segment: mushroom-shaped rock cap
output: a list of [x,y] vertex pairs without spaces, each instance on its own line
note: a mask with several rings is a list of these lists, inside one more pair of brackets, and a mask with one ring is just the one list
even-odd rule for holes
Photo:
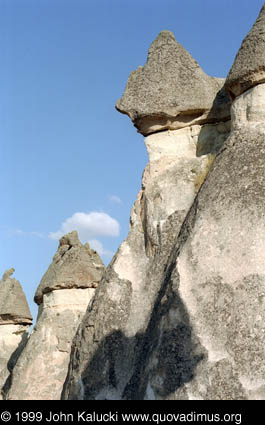
[[35,294],[34,300],[37,304],[41,304],[43,300],[43,295],[54,290],[76,288],[95,288],[100,280],[105,269],[105,266],[97,252],[91,249],[88,243],[83,245],[79,240],[77,231],[74,231],[60,238],[58,249],[48,269],[44,275],[39,285]]
[[225,82],[225,87],[232,99],[238,96],[250,88],[260,83],[265,83],[265,4],[264,4],[256,21],[251,29],[243,41],[230,71]]
[[204,73],[197,62],[175,39],[173,33],[166,31],[162,31],[150,46],[146,64],[130,74],[125,91],[121,99],[116,103],[116,109],[120,112],[128,115],[141,134],[146,135],[160,130],[180,128],[195,122],[212,122],[230,117],[229,99],[223,91],[216,99],[217,94],[223,87],[224,79],[211,77]]
[[3,276],[0,282],[0,325],[9,324],[27,324],[31,325],[32,321],[32,317],[29,308],[26,298],[20,283],[15,279],[10,277],[15,271],[13,268],[6,271]]

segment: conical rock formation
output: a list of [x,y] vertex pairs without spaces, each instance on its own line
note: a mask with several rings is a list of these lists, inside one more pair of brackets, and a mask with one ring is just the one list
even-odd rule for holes
[[[137,119],[133,108],[140,110],[142,115],[153,116],[152,127],[141,131],[145,133],[154,132],[146,137],[145,142],[149,156],[149,162],[144,172],[141,190],[132,210],[130,222],[131,226],[128,237],[122,244],[110,265],[97,293],[91,303],[74,340],[68,376],[66,381],[63,397],[73,399],[131,399],[144,397],[146,375],[145,366],[149,360],[156,332],[155,325],[158,300],[163,297],[163,282],[169,257],[183,222],[210,168],[212,161],[229,134],[230,126],[221,109],[220,116],[215,116],[216,124],[207,123],[206,118],[210,110],[214,110],[215,100],[221,87],[221,82],[205,75],[200,69],[198,65],[183,48],[178,45],[172,34],[167,32],[160,34],[150,49],[147,70],[151,62],[150,79],[158,82],[149,87],[140,79],[146,74],[142,69],[138,71],[130,76],[124,96],[118,104],[118,109],[125,108],[135,124]],[[199,98],[181,98],[177,89],[177,107],[168,108],[166,113],[176,116],[180,110],[186,117],[186,122],[182,121],[181,129],[161,131],[156,133],[157,128],[162,129],[160,112],[165,110],[158,77],[165,83],[167,79],[167,67],[163,66],[163,61],[170,57],[170,67],[174,68],[174,60],[180,61],[178,57],[171,57],[171,49],[180,51],[186,67],[186,87],[182,91],[195,89],[202,94],[202,104]],[[194,125],[194,117],[193,113],[197,108],[207,112],[204,125]],[[169,85],[177,81],[178,87],[183,83],[182,74],[177,71]],[[142,96],[145,103],[139,109],[134,102],[141,102]],[[194,88],[188,77],[195,76]],[[167,105],[173,105],[174,101],[173,96],[169,102],[165,99]],[[132,89],[132,105],[128,93]],[[226,98],[223,107],[228,107]],[[175,69],[181,66],[178,61]],[[210,85],[207,92],[207,81]]]
[[238,52],[232,67],[228,75],[225,85],[228,92],[233,99],[255,85],[265,82],[265,4],[264,4],[257,19],[252,28],[243,41],[241,46]]
[[0,386],[2,389],[10,373],[16,362],[19,355],[27,342],[29,328],[32,323],[32,319],[26,298],[19,282],[15,279],[11,277],[15,270],[12,268],[5,272],[0,282]]
[[[41,305],[37,324],[13,371],[11,388],[6,398],[55,398],[94,400],[116,399],[123,400],[265,399],[264,335],[265,329],[265,260],[265,85],[263,81],[263,6],[259,18],[242,45],[226,82],[226,88],[232,99],[230,127],[227,97],[221,88],[222,82],[205,75],[198,65],[176,41],[170,32],[162,32],[151,46],[146,66],[131,74],[124,95],[117,105],[117,109],[130,116],[135,126],[144,134],[150,161],[143,173],[142,186],[131,212],[129,233],[104,274],[95,293],[94,270],[84,271],[83,259],[86,255],[102,269],[99,261],[80,244],[75,233],[60,240],[59,248],[37,291],[35,299]],[[91,298],[86,313],[79,300],[87,299]],[[80,276],[80,289],[74,275]]]
[[37,304],[41,304],[43,300],[43,295],[55,290],[61,289],[84,288],[96,288],[105,268],[103,263],[97,252],[91,249],[88,244],[82,245],[79,240],[77,232],[74,231],[60,238],[59,246],[51,264],[42,279],[36,291],[34,299]]
[[116,107],[119,111],[128,115],[132,120],[137,129],[144,135],[167,129],[175,129],[185,127],[192,124],[199,124],[207,122],[217,122],[230,118],[229,103],[222,88],[224,83],[224,79],[213,78],[204,73],[197,62],[191,56],[175,39],[174,35],[168,31],[162,31],[150,46],[147,61],[144,67],[140,67],[130,75],[123,97],[117,102]]
[[60,398],[63,385],[67,372],[72,341],[89,303],[94,295],[96,286],[100,280],[105,269],[104,265],[96,252],[90,249],[88,244],[82,245],[79,240],[77,232],[72,232],[61,239],[56,253],[36,292],[35,297],[36,302],[40,304],[38,319],[27,345],[20,357],[12,373],[12,384],[6,396],[7,399],[47,399],[51,400]]

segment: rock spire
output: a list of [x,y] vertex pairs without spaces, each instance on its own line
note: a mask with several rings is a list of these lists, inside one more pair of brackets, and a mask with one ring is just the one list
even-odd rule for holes
[[243,41],[234,61],[233,65],[228,75],[225,85],[227,91],[233,99],[255,85],[265,82],[265,4],[264,4],[256,21],[251,29]]
[[6,399],[50,399],[60,399],[63,386],[67,373],[72,341],[85,312],[95,293],[98,284],[105,270],[105,266],[96,251],[90,249],[88,244],[81,244],[77,232],[73,231],[60,239],[58,249],[49,268],[43,277],[35,295],[35,300],[39,305],[39,312],[37,322],[26,346],[19,358],[12,375],[12,384],[6,395]]
[[[32,319],[28,304],[22,288],[20,282],[11,277],[15,270],[14,267],[10,269],[6,270],[0,282],[0,386],[3,390],[8,383],[9,378],[13,368],[28,339],[28,333],[30,326],[32,323]],[[3,397],[0,393],[0,399]]]
[[150,46],[147,61],[144,67],[140,67],[131,73],[123,96],[116,104],[117,110],[129,116],[138,130],[144,135],[167,129],[175,129],[187,126],[189,124],[212,122],[229,119],[229,103],[223,90],[224,79],[210,77],[202,70],[197,62],[175,39],[173,33],[166,31],[162,31]]
[[27,324],[31,325],[32,319],[28,304],[22,288],[20,283],[15,279],[11,277],[15,270],[13,268],[8,270],[4,273],[1,281],[0,282],[0,324]]

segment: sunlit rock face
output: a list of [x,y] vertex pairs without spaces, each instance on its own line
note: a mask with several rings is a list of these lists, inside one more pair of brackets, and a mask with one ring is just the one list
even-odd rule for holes
[[146,396],[152,394],[154,398],[185,399],[265,399],[264,337],[264,320],[265,266],[264,259],[265,237],[265,202],[264,198],[265,176],[264,158],[265,152],[265,127],[262,123],[258,128],[245,126],[233,132],[218,155],[184,223],[176,242],[175,251],[168,264],[168,283],[166,295],[171,301],[171,305],[159,324],[159,335],[156,347],[148,364],[149,373]]
[[43,295],[52,291],[60,289],[83,288],[96,288],[105,269],[105,267],[100,257],[97,252],[90,248],[88,243],[83,245],[79,240],[77,232],[74,231],[62,237],[59,243],[58,249],[51,264],[42,279],[36,291],[34,299],[37,304],[41,304],[43,299]]
[[29,328],[32,322],[32,318],[30,312],[27,301],[19,281],[11,277],[15,270],[12,268],[5,272],[0,282],[0,386],[2,390],[22,350],[27,342]]
[[40,303],[37,322],[26,346],[19,358],[12,375],[12,384],[6,391],[6,398],[26,400],[42,399],[49,400],[60,399],[63,386],[67,373],[72,341],[89,303],[94,296],[97,285],[101,278],[105,268],[98,254],[89,248],[88,244],[82,245],[78,238],[77,232],[73,232],[61,238],[57,253],[56,253],[36,292],[35,300]]
[[[168,262],[163,282],[164,292],[156,311],[156,336],[150,356],[144,368],[145,374],[142,397],[148,399],[265,399],[264,337],[265,249],[265,120],[264,84],[257,85],[257,80],[249,78],[239,72],[237,83],[233,86],[231,79],[238,62],[244,49],[244,41],[225,85],[234,99],[231,108],[231,134],[220,149],[210,170],[183,223]],[[261,47],[254,43],[248,53],[259,51]],[[263,18],[264,7],[258,21]],[[245,40],[253,39],[251,34]],[[250,55],[247,63],[253,61]]]
[[264,30],[265,26],[265,4],[264,4],[256,21],[251,29],[243,41],[227,78],[225,85],[227,91],[231,97],[233,99],[252,87],[265,82],[265,34]]
[[230,115],[228,99],[223,89],[224,79],[211,77],[204,73],[197,62],[175,39],[173,33],[163,30],[154,41],[149,48],[147,61],[145,65],[132,72],[128,80],[124,94],[116,105],[117,110],[129,116],[138,130],[144,135],[167,129],[178,129],[189,125],[216,122],[229,119]]
[[[165,111],[171,100],[165,99],[163,91],[152,91],[155,86],[149,88],[152,101],[148,97],[149,90],[145,93],[141,113],[153,120],[147,131],[139,126],[141,133],[148,134],[145,141],[150,160],[143,173],[142,186],[131,212],[130,223],[130,232],[114,257],[88,310],[74,340],[68,376],[64,388],[63,397],[73,399],[139,399],[147,397],[146,392],[147,379],[152,368],[150,361],[160,335],[161,320],[171,304],[171,299],[165,299],[165,288],[168,284],[168,263],[174,250],[177,237],[216,155],[222,147],[230,132],[229,111],[224,114],[227,109],[227,97],[222,97],[223,106],[219,106],[220,116],[216,111],[215,106],[220,100],[221,82],[205,75],[197,63],[175,40],[172,34],[167,32],[159,35],[149,51],[147,69],[152,62],[150,73],[156,75],[156,60],[163,81],[168,78],[158,52],[170,58],[171,48],[181,52],[181,56],[176,55],[171,57],[169,67],[181,68],[181,61],[184,56],[187,60],[186,73],[195,78],[194,84],[201,94],[201,98],[183,97],[178,93],[178,108],[172,109],[172,117],[187,112],[186,119],[174,129],[172,125],[161,126],[161,116],[156,117],[157,109]],[[141,96],[145,79],[145,71],[140,70],[130,76],[124,96],[118,103],[118,109],[129,114],[134,123],[138,122],[133,107],[140,111]],[[204,120],[201,124],[194,124],[194,116],[189,116],[190,110],[194,111],[200,102],[205,113]],[[150,383],[148,391],[150,397],[159,398]],[[215,122],[206,118],[210,110],[215,110]]]
[[[104,274],[100,261],[93,258],[95,269],[101,270],[97,279],[86,267],[92,258],[74,235],[68,235],[61,241],[53,263],[42,280],[35,297],[41,308],[37,324],[13,371],[11,387],[5,386],[5,396],[10,399],[27,398],[102,400],[162,400],[265,399],[264,335],[265,331],[265,196],[265,91],[262,74],[264,6],[256,23],[242,44],[225,84],[226,89],[231,99],[231,124],[229,101],[222,87],[223,81],[207,76],[192,57],[176,41],[172,33],[162,32],[150,47],[147,64],[130,75],[123,97],[117,103],[117,110],[130,116],[137,129],[144,135],[149,161],[143,173],[142,186],[131,212],[129,233]],[[87,252],[90,260],[79,262]]]

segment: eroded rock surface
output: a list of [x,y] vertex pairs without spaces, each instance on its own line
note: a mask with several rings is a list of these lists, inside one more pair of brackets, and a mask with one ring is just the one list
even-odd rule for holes
[[11,277],[15,270],[12,268],[5,272],[0,282],[0,386],[2,390],[5,383],[27,341],[29,328],[32,322],[32,318],[30,312],[27,301],[19,281]]
[[[224,115],[220,113],[219,122],[212,124],[210,119],[205,125],[194,125],[194,116],[187,118],[183,128],[156,133],[156,123],[161,130],[161,119],[156,114],[163,97],[158,89],[156,94],[150,86],[142,87],[142,83],[138,85],[138,74],[131,74],[124,96],[125,102],[132,82],[135,76],[137,83],[132,89],[138,93],[134,96],[140,98],[143,90],[143,99],[153,98],[146,111],[158,119],[152,129],[154,133],[146,137],[145,142],[149,156],[149,162],[144,171],[141,188],[131,213],[130,230],[127,238],[121,245],[110,265],[76,335],[73,344],[69,371],[63,394],[63,398],[78,399],[141,399],[145,397],[146,382],[151,354],[159,332],[156,324],[160,317],[159,306],[162,299],[165,304],[162,309],[168,310],[167,302],[163,297],[165,293],[165,278],[168,262],[175,244],[176,238],[214,159],[230,132],[230,122],[223,122]],[[171,49],[180,50],[186,68],[185,73],[191,77],[196,74],[194,85],[201,94],[206,90],[206,79],[212,80],[203,74],[198,65],[182,47],[178,45],[171,33],[162,33],[150,49],[147,70],[151,60],[155,80],[159,86],[158,74],[164,83],[167,77],[166,70],[162,68],[163,61],[170,56]],[[172,116],[180,111],[190,113],[191,103],[198,101],[184,97],[179,103],[178,107],[171,109]],[[213,107],[214,100],[221,84],[213,79],[211,98],[203,108],[209,112]],[[131,117],[135,124],[135,114],[130,110]],[[160,59],[157,49],[161,52],[163,60]],[[156,75],[156,60],[159,71]],[[181,84],[175,75],[176,84]],[[123,100],[118,103],[120,109]]]
[[[146,66],[131,74],[123,97],[116,108],[129,115],[136,126],[146,137],[145,141],[150,160],[144,171],[141,190],[131,212],[130,231],[104,274],[94,296],[94,283],[84,284],[81,272],[81,287],[72,283],[72,253],[80,252],[81,245],[74,235],[63,240],[55,257],[37,292],[36,301],[41,303],[38,321],[33,334],[16,365],[8,398],[59,398],[70,399],[100,400],[111,399],[179,400],[208,399],[265,399],[264,335],[265,329],[265,161],[265,86],[250,68],[247,79],[243,62],[241,75],[237,63],[245,51],[238,54],[234,67],[236,78],[232,80],[233,68],[229,75],[226,86],[233,100],[231,110],[232,124],[230,129],[228,103],[221,86],[222,82],[205,75],[196,63],[169,32],[162,32],[151,46]],[[262,42],[260,23],[263,19],[264,8],[245,45],[254,64]],[[47,358],[51,366],[51,377],[47,376]],[[85,308],[91,296],[86,313]]]
[[49,400],[60,399],[63,385],[67,372],[72,341],[89,303],[94,295],[96,287],[101,278],[105,268],[100,258],[96,252],[90,249],[88,244],[82,245],[78,238],[77,232],[72,232],[61,239],[56,253],[36,292],[35,299],[40,304],[37,322],[28,342],[13,371],[11,387],[7,393],[6,398],[26,400],[43,399]]
[[19,282],[11,276],[15,270],[13,268],[6,271],[3,276],[0,282],[0,324],[16,324],[14,323],[23,324],[32,324],[32,319],[28,304],[22,288]]
[[265,82],[265,4],[264,4],[257,19],[252,28],[243,41],[241,46],[238,52],[232,67],[228,75],[225,86],[230,95],[233,99],[255,85]]
[[34,299],[37,304],[41,303],[43,298],[43,294],[60,289],[83,288],[96,288],[105,268],[103,263],[97,252],[91,249],[88,244],[83,244],[79,241],[77,232],[74,231],[60,238],[59,246],[51,264],[42,279],[37,289]]
[[159,331],[153,352],[146,366],[145,398],[161,399],[265,399],[265,381],[263,333],[264,313],[263,299],[265,287],[264,249],[265,245],[265,201],[264,197],[265,177],[264,157],[265,151],[265,128],[262,123],[262,128],[242,128],[233,132],[218,155],[199,193],[187,218],[184,223],[167,267],[168,273],[164,299],[171,300],[171,305],[164,316],[158,321]]
[[123,97],[117,102],[116,107],[119,111],[128,115],[132,120],[137,129],[144,135],[167,129],[178,129],[188,125],[227,120],[230,116],[228,99],[223,89],[224,79],[211,77],[206,74],[188,52],[175,40],[173,33],[163,30],[154,41],[150,47],[146,64],[130,74]]

